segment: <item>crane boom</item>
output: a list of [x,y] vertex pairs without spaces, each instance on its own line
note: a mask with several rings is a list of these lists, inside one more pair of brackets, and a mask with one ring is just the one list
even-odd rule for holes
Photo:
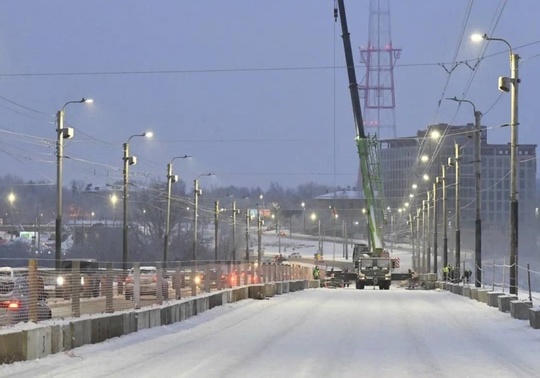
[[372,140],[365,133],[354,63],[350,38],[350,34],[348,30],[344,0],[338,0],[338,6],[342,32],[342,37],[345,55],[353,113],[356,129],[356,141],[360,162],[360,169],[362,177],[362,184],[366,205],[366,212],[373,251],[376,256],[381,256],[383,252],[383,242],[381,229],[384,222],[383,211],[380,205],[383,202],[375,196],[382,196],[382,190],[374,191],[374,181],[378,179],[378,171],[374,168],[375,164],[374,151]]

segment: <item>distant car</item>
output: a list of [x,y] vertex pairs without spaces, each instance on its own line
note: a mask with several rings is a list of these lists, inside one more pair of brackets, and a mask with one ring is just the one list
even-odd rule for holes
[[302,258],[302,255],[298,252],[294,252],[290,254],[289,253],[288,259],[297,259]]
[[75,262],[79,262],[79,269],[80,279],[79,292],[81,297],[98,297],[100,293],[100,273],[98,267],[98,263],[96,259],[69,259],[61,261],[61,273],[56,279],[56,287],[55,291],[57,297],[61,297],[67,300],[71,298],[72,287],[71,278],[73,266]]
[[[10,323],[16,323],[29,320],[30,304],[31,303],[30,292],[28,281],[22,277],[16,277],[15,279],[9,280],[11,284],[7,281],[4,280],[2,287],[2,295],[6,295],[6,289],[11,288],[10,296],[7,307],[8,316]],[[37,311],[38,320],[52,319],[52,312],[46,301],[46,295],[44,293],[42,280],[38,280]]]
[[[157,295],[157,268],[154,266],[141,266],[139,269],[140,274],[139,279],[140,291],[140,295]],[[133,299],[134,295],[134,269],[132,268],[126,278],[125,283],[125,299],[128,300]],[[162,280],[162,295],[163,299],[168,299],[168,291],[169,289],[168,282],[164,277]]]

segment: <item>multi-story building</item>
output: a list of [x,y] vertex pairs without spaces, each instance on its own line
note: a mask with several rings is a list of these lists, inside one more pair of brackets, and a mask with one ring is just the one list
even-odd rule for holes
[[[455,213],[455,168],[448,166],[448,157],[455,157],[455,145],[459,144],[460,158],[460,222],[462,249],[474,250],[475,198],[475,169],[474,138],[476,131],[474,124],[455,126],[445,124],[430,125],[426,130],[418,131],[416,136],[385,140],[381,141],[380,162],[385,199],[389,207],[407,209],[403,214],[416,214],[416,209],[422,206],[422,200],[428,200],[427,192],[433,190],[433,184],[437,176],[441,176],[442,165],[446,165],[446,176],[448,219],[448,241],[452,248]],[[481,136],[481,207],[483,250],[485,259],[509,256],[510,193],[510,144],[487,144],[487,127],[482,127]],[[535,221],[536,195],[536,144],[519,144],[518,149],[518,161],[519,239],[520,261],[522,262],[536,250]],[[442,228],[442,214],[436,223]],[[442,198],[439,189],[438,200]],[[439,210],[442,206],[438,201]]]

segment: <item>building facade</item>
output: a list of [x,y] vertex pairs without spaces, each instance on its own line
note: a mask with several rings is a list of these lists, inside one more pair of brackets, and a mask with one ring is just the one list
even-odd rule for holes
[[[419,130],[416,136],[381,141],[380,162],[382,179],[387,205],[393,209],[403,209],[404,218],[401,224],[410,219],[409,214],[415,215],[423,200],[428,200],[428,191],[430,191],[429,202],[433,214],[433,184],[437,177],[442,177],[442,165],[446,166],[446,177],[448,222],[447,226],[449,245],[452,249],[455,220],[455,168],[448,164],[450,158],[455,158],[456,143],[459,147],[460,183],[460,214],[461,250],[474,250],[476,208],[475,199],[476,194],[475,177],[475,126],[471,124],[456,126],[445,124],[430,125],[426,130]],[[487,127],[482,127],[480,136],[481,186],[481,208],[483,257],[494,258],[509,256],[510,196],[510,144],[487,144]],[[517,166],[519,209],[519,242],[520,256],[526,259],[536,251],[535,218],[536,198],[536,145],[521,143],[518,147]],[[441,184],[438,184],[438,217],[437,221],[438,229],[443,227]],[[438,236],[442,237],[442,232],[438,232]],[[409,229],[404,226],[405,233]]]

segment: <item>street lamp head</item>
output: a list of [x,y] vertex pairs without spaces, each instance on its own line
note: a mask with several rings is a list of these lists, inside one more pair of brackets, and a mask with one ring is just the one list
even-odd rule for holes
[[429,161],[429,156],[425,155],[422,155],[421,157],[421,161],[424,162],[424,163]]
[[425,181],[429,181],[429,175],[428,174],[424,174],[423,176],[423,180]]
[[441,137],[441,135],[439,131],[437,130],[433,130],[430,135],[432,139],[437,140]]
[[95,101],[91,98],[82,98],[80,102],[83,103],[87,103],[89,104],[94,102]]
[[475,33],[471,35],[471,40],[474,42],[479,42],[483,40],[489,40],[489,39],[486,34]]
[[153,132],[151,131],[147,131],[143,133],[142,136],[150,138],[154,137],[153,136]]

